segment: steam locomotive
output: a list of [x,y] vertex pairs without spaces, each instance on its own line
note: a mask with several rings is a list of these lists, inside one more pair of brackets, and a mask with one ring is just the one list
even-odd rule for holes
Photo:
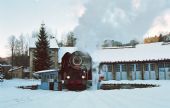
[[72,54],[68,52],[64,54],[64,56],[62,58],[60,74],[60,79],[64,81],[64,85],[66,89],[71,90],[84,90],[92,84],[91,82],[92,80],[92,60],[89,54],[81,52],[82,51],[76,51],[72,53]]

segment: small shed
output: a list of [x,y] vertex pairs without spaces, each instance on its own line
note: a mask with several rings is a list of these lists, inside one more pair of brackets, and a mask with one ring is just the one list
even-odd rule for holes
[[19,67],[14,67],[9,70],[8,73],[11,77],[12,78],[29,78],[30,76],[30,72],[28,67],[21,66]]
[[44,70],[35,72],[35,75],[38,75],[41,79],[41,83],[38,87],[39,89],[48,90],[58,90],[58,70],[54,69],[50,69],[52,70]]

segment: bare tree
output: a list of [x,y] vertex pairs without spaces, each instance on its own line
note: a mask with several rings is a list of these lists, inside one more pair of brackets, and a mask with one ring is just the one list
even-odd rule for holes
[[9,46],[12,54],[11,57],[11,62],[12,66],[23,66],[27,67],[29,64],[28,49],[28,42],[26,41],[26,37],[21,34],[18,39],[14,36],[11,36],[9,39]]
[[9,45],[11,52],[11,61],[12,69],[14,64],[13,64],[14,50],[16,39],[17,38],[13,35],[12,34],[9,38],[9,42],[8,40],[9,44]]

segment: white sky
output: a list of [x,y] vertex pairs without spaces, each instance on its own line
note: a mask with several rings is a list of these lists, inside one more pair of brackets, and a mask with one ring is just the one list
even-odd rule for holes
[[33,31],[38,31],[42,22],[43,21],[46,25],[49,31],[50,32],[55,35],[59,39],[61,39],[62,34],[65,34],[70,31],[74,29],[74,28],[78,23],[78,19],[82,14],[84,10],[83,5],[83,4],[85,0],[0,0],[0,51],[0,57],[5,57],[10,55],[10,51],[8,47],[8,40],[9,36],[13,35],[18,36],[22,34],[25,35],[31,36]]
[[9,36],[13,35],[18,36],[21,34],[29,36],[32,36],[32,32],[38,31],[43,20],[48,28],[48,31],[56,36],[56,38],[60,40],[62,36],[63,36],[70,31],[74,31],[80,44],[76,44],[79,46],[86,44],[88,44],[83,46],[96,46],[96,42],[100,42],[105,39],[109,39],[121,41],[128,41],[135,38],[142,40],[143,37],[156,35],[162,32],[170,32],[170,0],[154,0],[0,0],[0,57],[5,57],[10,56],[10,51],[8,47],[8,40]]
[[89,52],[93,51],[105,40],[114,40],[126,43],[133,39],[137,39],[138,41],[143,42],[143,38],[146,37],[151,36],[160,35],[161,32],[166,33],[170,32],[170,0],[90,0],[85,6],[86,11],[84,13],[79,20],[79,24],[74,30],[75,36],[77,36],[77,44],[76,44],[79,49],[85,50]]

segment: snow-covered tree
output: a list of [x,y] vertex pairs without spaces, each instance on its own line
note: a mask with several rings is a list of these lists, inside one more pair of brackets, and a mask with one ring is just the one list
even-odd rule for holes
[[49,39],[46,31],[44,25],[46,24],[41,24],[41,26],[37,39],[38,37],[38,41],[36,43],[36,48],[34,52],[34,56],[33,60],[34,66],[34,71],[38,71],[43,70],[50,69],[50,67],[52,64],[51,60],[50,57],[51,59],[49,47],[50,47]]
[[76,42],[76,38],[74,37],[74,33],[73,32],[69,32],[67,35],[67,39],[66,46],[73,47],[75,46]]

